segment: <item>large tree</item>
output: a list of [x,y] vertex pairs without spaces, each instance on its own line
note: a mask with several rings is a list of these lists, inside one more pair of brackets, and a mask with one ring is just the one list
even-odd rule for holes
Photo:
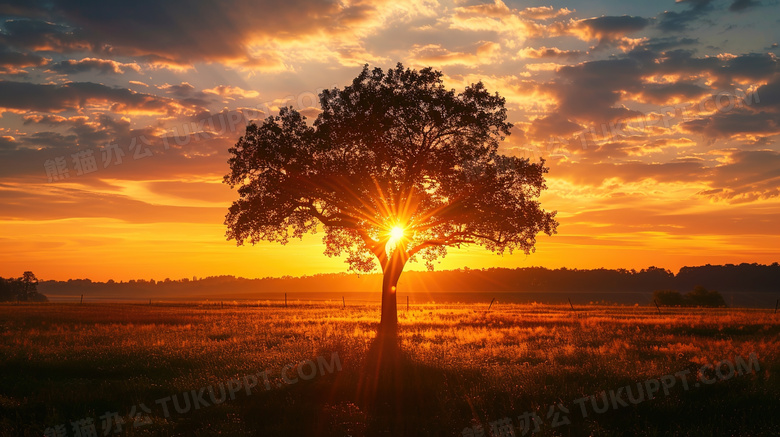
[[458,93],[443,86],[442,73],[429,68],[415,71],[398,64],[393,70],[364,68],[349,86],[324,90],[320,95],[321,112],[311,127],[300,113],[291,108],[281,108],[279,115],[266,118],[261,124],[249,124],[243,136],[231,150],[230,171],[224,182],[238,188],[239,199],[232,204],[226,217],[227,237],[239,243],[266,241],[283,243],[323,228],[326,256],[345,255],[350,270],[369,273],[379,265],[383,273],[381,323],[382,332],[396,333],[397,325],[396,285],[406,263],[421,258],[431,270],[435,261],[446,255],[448,246],[478,245],[497,253],[519,249],[527,254],[534,250],[536,234],[556,232],[555,212],[545,212],[536,199],[546,187],[544,161],[536,162],[498,154],[499,143],[510,133],[503,97],[488,92],[480,81]]

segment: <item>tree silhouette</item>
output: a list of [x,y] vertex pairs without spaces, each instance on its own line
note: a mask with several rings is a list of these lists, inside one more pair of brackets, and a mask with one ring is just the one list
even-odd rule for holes
[[685,298],[679,291],[675,290],[657,290],[653,292],[653,299],[658,305],[669,306],[685,306],[686,302]]
[[700,285],[694,287],[694,289],[685,295],[685,300],[688,301],[691,306],[718,307],[725,307],[727,306],[723,297],[719,292],[713,290],[709,290],[702,286]]
[[534,250],[537,233],[554,234],[557,224],[552,213],[544,211],[536,199],[544,188],[545,161],[537,163],[497,153],[498,145],[510,131],[503,97],[489,93],[481,82],[467,87],[460,93],[444,88],[441,72],[428,68],[418,71],[404,68],[400,63],[392,70],[364,68],[350,86],[322,91],[319,97],[322,111],[311,127],[294,108],[281,108],[279,115],[266,118],[260,125],[252,123],[234,147],[230,149],[230,172],[224,180],[240,194],[226,215],[227,237],[240,244],[262,240],[283,243],[323,227],[326,256],[345,255],[350,271],[371,272],[378,264],[383,272],[380,332],[395,333],[397,329],[396,285],[406,263],[422,259],[430,270],[436,260],[446,255],[448,246],[479,245],[499,254],[519,249],[527,254]]
[[32,271],[25,271],[20,279],[21,284],[22,284],[20,296],[20,300],[25,301],[29,300],[37,291],[38,279]]

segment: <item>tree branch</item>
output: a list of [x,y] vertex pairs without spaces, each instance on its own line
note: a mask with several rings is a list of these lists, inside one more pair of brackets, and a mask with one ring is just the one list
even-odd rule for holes
[[429,240],[424,241],[407,252],[407,256],[410,257],[414,256],[415,254],[424,249],[429,247],[442,246],[447,246],[459,244],[472,244],[476,242],[472,239],[456,238],[445,238],[447,239]]

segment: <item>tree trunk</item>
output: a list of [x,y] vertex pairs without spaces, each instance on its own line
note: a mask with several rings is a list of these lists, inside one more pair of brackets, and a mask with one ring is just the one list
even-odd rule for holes
[[404,267],[405,261],[400,251],[395,251],[390,257],[387,264],[383,269],[382,296],[382,304],[380,325],[379,328],[380,334],[396,336],[397,332],[397,326],[398,322],[397,313],[397,284]]

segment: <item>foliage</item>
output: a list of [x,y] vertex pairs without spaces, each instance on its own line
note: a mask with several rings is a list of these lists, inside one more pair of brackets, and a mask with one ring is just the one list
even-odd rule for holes
[[696,286],[692,291],[686,294],[685,298],[691,305],[709,307],[725,307],[726,304],[722,296],[719,292],[712,290],[713,291],[708,290],[702,286]]
[[684,298],[680,292],[676,290],[656,290],[653,294],[653,299],[658,305],[669,306],[683,306],[685,302]]
[[[278,117],[268,117],[261,125],[251,124],[230,152],[230,171],[224,182],[238,188],[239,199],[233,203],[226,217],[227,237],[238,242],[276,241],[284,244],[324,225],[325,253],[330,257],[344,254],[351,270],[365,272],[375,270],[378,261],[384,272],[392,259],[389,251],[400,253],[401,264],[419,255],[431,270],[435,260],[446,255],[446,247],[475,243],[497,253],[533,250],[537,233],[555,233],[554,213],[545,212],[535,199],[544,188],[544,164],[498,154],[498,145],[510,131],[503,98],[488,92],[482,83],[473,84],[460,93],[444,88],[441,72],[428,68],[418,71],[398,66],[394,69],[364,69],[350,86],[322,91],[320,98],[322,112],[311,127],[293,108],[282,108]],[[391,228],[398,226],[404,229],[404,238],[394,247],[389,247]]]
[[711,291],[702,286],[696,286],[693,290],[687,293],[683,296],[677,290],[658,290],[653,293],[653,297],[659,305],[672,306],[690,306],[713,307],[726,307],[725,301],[720,293],[716,291]]
[[44,302],[48,301],[47,297],[37,291],[38,280],[31,271],[25,271],[22,277],[18,278],[11,278],[5,279],[0,276],[0,301],[17,301]]

